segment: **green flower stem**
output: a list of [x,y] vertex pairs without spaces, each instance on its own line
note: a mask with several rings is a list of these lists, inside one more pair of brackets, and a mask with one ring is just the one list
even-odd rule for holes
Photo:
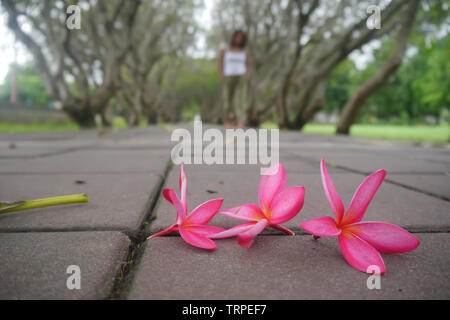
[[[18,201],[9,205],[5,204],[6,205],[0,205],[0,214],[5,213],[11,212],[31,209],[52,206],[70,204],[75,203],[88,202],[88,198],[87,198],[86,194],[76,194],[72,195],[69,195],[52,197],[32,200]],[[2,207],[6,207],[3,210]]]

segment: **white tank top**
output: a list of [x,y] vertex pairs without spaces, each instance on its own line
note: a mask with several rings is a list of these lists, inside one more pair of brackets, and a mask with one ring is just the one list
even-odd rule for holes
[[224,76],[240,76],[246,74],[246,50],[237,51],[233,51],[229,49],[226,49],[223,59],[223,72]]

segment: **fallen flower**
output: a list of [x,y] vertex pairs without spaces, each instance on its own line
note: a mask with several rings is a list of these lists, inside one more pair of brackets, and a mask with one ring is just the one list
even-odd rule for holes
[[356,191],[345,214],[343,204],[328,173],[324,160],[323,158],[320,164],[322,183],[327,198],[336,219],[326,216],[302,222],[299,226],[316,237],[338,237],[340,248],[347,262],[356,269],[365,272],[370,273],[368,266],[379,266],[381,275],[387,270],[379,253],[402,253],[414,250],[420,243],[417,238],[405,230],[395,225],[383,222],[361,222],[367,208],[386,175],[386,170],[378,170],[364,180]]
[[247,204],[223,210],[219,214],[243,220],[250,221],[236,226],[227,230],[211,236],[212,239],[217,239],[238,236],[238,243],[243,247],[247,248],[251,246],[254,238],[267,227],[272,227],[290,235],[294,234],[292,231],[280,225],[296,216],[303,206],[305,190],[304,187],[297,186],[285,188],[286,184],[286,176],[284,166],[280,163],[276,163],[271,166],[262,177],[260,181],[258,194],[259,202],[259,207],[255,204]]
[[31,200],[15,201],[0,201],[0,214],[5,213],[32,209],[60,205],[71,204],[75,203],[88,202],[87,194],[76,194],[72,195],[68,195],[45,198]]
[[206,225],[214,216],[219,210],[224,199],[217,199],[208,201],[200,205],[187,215],[188,210],[186,193],[187,187],[187,181],[183,165],[182,163],[179,181],[179,183],[181,194],[181,200],[173,189],[164,189],[162,193],[165,199],[171,203],[176,208],[177,214],[176,222],[170,227],[162,231],[152,235],[148,239],[157,237],[178,231],[183,239],[188,243],[194,246],[205,249],[215,249],[216,247],[215,243],[210,239],[209,240],[210,235],[224,231],[225,229],[213,226],[208,226]]

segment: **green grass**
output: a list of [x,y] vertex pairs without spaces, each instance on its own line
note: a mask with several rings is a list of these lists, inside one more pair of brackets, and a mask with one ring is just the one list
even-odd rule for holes
[[[386,139],[412,140],[417,141],[444,142],[448,141],[450,134],[450,126],[446,125],[422,125],[412,126],[400,125],[378,124],[356,124],[351,127],[350,136]],[[311,123],[306,125],[303,130],[304,133],[315,134],[334,135],[336,129],[334,125],[328,124],[315,124]],[[277,128],[276,124],[271,122],[267,122],[260,127],[270,129]]]
[[[398,139],[419,141],[442,142],[447,142],[450,136],[450,126],[446,125],[424,125],[410,126],[400,125],[378,124],[357,124],[352,126],[350,133],[351,136],[360,137],[366,137],[384,139]],[[0,122],[0,134],[5,133],[43,132],[46,131],[69,131],[78,130],[79,126],[74,123],[70,123],[58,125],[50,123],[38,124],[12,124]],[[304,133],[315,134],[334,135],[336,126],[327,124],[315,124],[311,123],[306,125],[303,130]],[[113,124],[114,128],[126,128],[127,124],[122,118],[116,117]],[[278,128],[277,124],[273,122],[266,122],[261,125],[261,128],[270,129]],[[145,120],[139,126],[146,126]]]
[[34,132],[57,131],[69,131],[78,130],[79,126],[74,123],[60,124],[46,123],[24,124],[16,124],[4,123],[0,122],[0,133],[17,133]]
[[[2,122],[0,122],[0,134],[5,133],[19,133],[38,132],[61,131],[73,131],[81,129],[76,123],[71,122],[64,124],[45,123],[23,124],[13,124]],[[127,128],[128,126],[126,122],[123,118],[119,117],[115,117],[113,120],[113,127],[120,129]],[[141,127],[145,127],[147,124],[145,120],[142,120],[139,125]],[[101,126],[98,128],[101,129]]]

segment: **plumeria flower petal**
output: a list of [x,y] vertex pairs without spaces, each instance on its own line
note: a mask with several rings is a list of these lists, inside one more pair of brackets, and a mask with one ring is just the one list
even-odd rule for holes
[[300,210],[303,206],[304,201],[305,189],[304,187],[290,187],[285,189],[276,195],[273,200],[270,207],[270,220],[272,224],[278,224],[283,223],[290,220],[295,217]]
[[285,189],[286,183],[286,175],[284,166],[280,163],[275,163],[269,168],[261,178],[258,191],[259,203],[259,207],[254,204],[247,204],[223,210],[219,214],[251,222],[249,222],[239,225],[225,231],[212,236],[214,239],[238,236],[238,243],[242,246],[247,248],[251,246],[253,242],[253,238],[263,231],[267,226],[281,231],[289,235],[294,235],[292,231],[280,225],[281,224],[295,217],[303,207],[305,191],[304,187],[290,187]]
[[284,166],[280,163],[273,164],[261,178],[258,192],[259,204],[262,210],[269,208],[273,198],[285,188],[286,182],[286,177],[285,170]]
[[402,228],[395,225],[383,222],[361,222],[347,226],[346,229],[367,242],[380,252],[383,253],[403,253],[411,251],[418,247],[419,241],[416,237]]
[[205,236],[185,228],[181,228],[180,227],[179,232],[182,238],[188,243],[194,246],[205,249],[216,249],[216,245],[215,244],[212,240]]
[[179,181],[179,183],[181,198],[180,200],[185,209],[185,213],[187,216],[188,211],[187,200],[187,181],[184,169],[184,165],[182,162],[181,167]]
[[338,228],[335,220],[330,217],[327,216],[323,217],[317,218],[310,220],[301,223],[301,227],[307,232],[316,236],[321,237],[334,237],[338,236],[342,231]]
[[239,206],[227,209],[220,212],[220,214],[234,218],[249,221],[258,221],[261,219],[265,218],[264,214],[258,206],[254,204],[247,204],[245,205]]
[[344,206],[338,194],[328,173],[328,171],[324,161],[321,161],[320,165],[321,177],[322,182],[325,194],[327,198],[331,208],[336,218],[336,222],[339,223],[342,219],[344,215]]
[[240,224],[231,228],[210,236],[211,239],[220,239],[233,237],[238,235],[239,234],[248,230],[253,226],[254,226],[256,222],[250,222],[246,223]]
[[400,227],[388,223],[380,222],[360,222],[376,192],[380,186],[386,175],[386,171],[379,170],[367,177],[358,188],[354,195],[346,212],[339,197],[329,175],[323,158],[321,161],[321,173],[324,190],[332,210],[335,213],[336,221],[330,217],[321,217],[306,221],[300,224],[305,231],[312,234],[317,237],[338,237],[340,247],[344,257],[351,266],[360,271],[371,273],[368,266],[378,266],[381,274],[385,273],[386,269],[380,253],[402,253],[411,251],[418,247],[420,242],[415,236]]
[[215,200],[210,200],[200,205],[191,212],[185,220],[185,224],[202,224],[200,225],[206,224],[210,221],[219,210],[223,202],[223,199],[213,199]]
[[366,210],[374,196],[384,179],[386,175],[386,170],[378,170],[366,178],[361,184],[356,191],[350,203],[346,213],[341,223],[348,224],[355,223],[361,221],[364,215]]
[[183,228],[193,232],[197,234],[206,236],[210,238],[212,238],[210,236],[226,231],[224,228],[216,227],[217,226],[199,225],[188,225]]
[[162,193],[165,199],[171,203],[176,209],[177,213],[177,218],[176,223],[179,224],[186,219],[186,214],[185,209],[178,197],[173,189],[164,189]]
[[238,242],[242,247],[249,248],[253,242],[253,238],[255,237],[264,230],[268,223],[268,219],[261,219],[260,221],[256,223],[250,228],[246,231],[242,232],[238,235]]
[[351,266],[360,271],[364,272],[368,272],[370,266],[378,266],[382,275],[386,271],[384,263],[378,251],[372,246],[368,243],[352,233],[343,231],[339,236],[339,245],[344,256],[347,261]]
[[175,223],[170,227],[147,238],[150,239],[168,234],[174,232],[179,232],[181,237],[188,243],[194,246],[205,249],[215,249],[216,247],[215,243],[210,239],[212,235],[226,231],[225,229],[213,226],[208,226],[206,225],[220,209],[224,199],[217,199],[208,201],[200,205],[196,208],[188,215],[187,212],[187,204],[186,191],[187,181],[183,166],[182,164],[179,182],[181,193],[181,200],[173,189],[164,189],[162,193],[165,199],[169,201],[176,209],[177,213],[177,218]]
[[177,232],[178,230],[178,226],[179,225],[175,224],[170,227],[166,229],[152,235],[147,238],[150,239],[157,237],[163,236],[167,234],[169,234],[173,232]]

